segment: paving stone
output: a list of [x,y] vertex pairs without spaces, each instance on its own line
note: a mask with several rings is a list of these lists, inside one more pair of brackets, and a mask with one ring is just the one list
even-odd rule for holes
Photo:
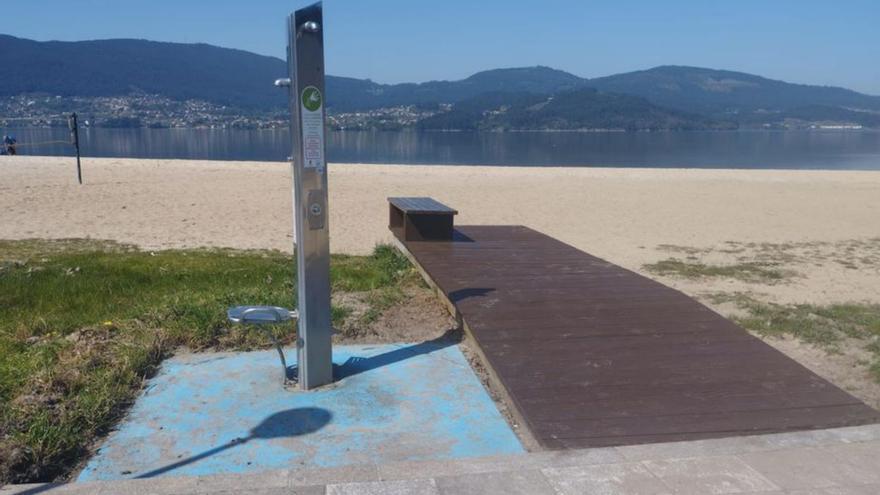
[[[676,493],[689,494],[751,493],[767,495],[880,495],[880,427],[873,426],[809,432],[626,447],[544,452],[442,461],[397,462],[378,466],[370,464],[336,468],[277,470],[254,474],[227,474],[202,477],[164,477],[87,483],[15,485],[0,488],[0,495],[47,493],[58,494],[197,494],[211,493],[225,495],[244,492],[260,495],[316,495],[325,493],[324,485],[329,484],[328,493],[386,493],[395,494],[426,493],[547,494],[557,490],[561,493],[653,494]],[[620,462],[624,459],[638,459],[644,462]],[[736,451],[736,455],[716,455],[720,453]]]
[[873,473],[870,467],[861,467],[851,463],[842,461],[833,455],[831,451],[827,448],[803,448],[743,454],[739,457],[774,483],[784,489],[811,489],[872,483],[877,477],[876,469]]
[[303,469],[291,470],[289,473],[288,486],[301,486],[324,485],[332,483],[365,482],[379,480],[378,471],[376,465],[356,465],[347,467],[331,468]]
[[237,487],[241,487],[248,490],[261,489],[284,488],[288,487],[289,471],[285,470],[271,470],[259,473],[237,474],[224,474],[205,476],[199,476],[197,479],[196,489],[197,493],[213,493],[218,491],[229,490]]
[[31,493],[39,493],[43,491],[48,491],[52,490],[55,493],[60,493],[60,491],[54,491],[56,488],[60,489],[64,484],[52,484],[34,483],[32,484],[19,484],[0,486],[0,495],[17,495]]
[[686,458],[702,456],[716,456],[770,450],[774,447],[759,436],[747,436],[727,438],[651,444],[616,447],[616,449],[626,461],[635,461],[677,458]]
[[301,486],[293,487],[289,489],[288,495],[325,495],[326,491],[326,487],[322,485],[320,486]]
[[169,478],[165,479],[123,480],[111,482],[98,481],[85,483],[38,483],[22,485],[10,485],[0,488],[0,495],[29,495],[41,493],[49,493],[61,495],[98,494],[152,495],[181,494],[187,495],[195,493],[195,478]]
[[781,492],[785,495],[829,495],[824,488],[823,489],[807,490],[799,490],[787,491]]
[[804,431],[761,435],[753,438],[768,444],[773,449],[803,447],[817,447],[850,443],[876,441],[880,441],[880,425],[864,425],[866,426],[849,427],[832,429]]
[[644,466],[638,463],[627,464],[607,464],[561,468],[546,468],[541,471],[548,479],[553,488],[563,495],[579,495],[584,494],[607,495],[652,495],[669,494],[673,492],[657,478]]
[[[478,473],[510,470],[534,468],[541,467],[539,458],[535,457],[535,454],[521,454],[517,455],[512,455],[494,456],[474,458],[461,458],[457,459],[448,466],[460,469],[456,474]],[[422,477],[431,476],[432,478],[440,475],[423,471]]]
[[97,486],[100,486],[100,490],[91,492],[103,495],[153,495],[184,494],[188,495],[197,493],[197,477],[158,477],[156,478],[119,480],[111,482],[107,482],[93,483]]
[[763,435],[755,437],[765,442],[775,449],[782,449],[800,447],[818,447],[833,444],[837,444],[841,442],[841,434],[833,430],[810,430],[806,431],[802,431],[772,434]]
[[778,491],[779,488],[740,459],[729,456],[653,461],[645,461],[644,464],[651,472],[679,494],[724,494],[769,491]]
[[0,487],[0,495],[33,495],[45,493],[55,495],[92,495],[101,491],[102,484],[98,483],[50,483],[46,484],[38,483],[36,484],[30,484],[8,485],[4,487]]
[[[383,481],[398,480],[421,479],[427,477],[447,476],[477,472],[485,472],[477,469],[482,465],[455,460],[448,460],[444,461],[405,461],[382,464],[377,466],[378,474],[378,479]],[[500,468],[497,470],[502,470],[505,468]]]
[[851,484],[880,484],[880,442],[864,442],[826,447],[825,449],[841,462],[845,464],[851,470],[858,472],[858,477],[851,480]]
[[440,494],[469,495],[555,495],[555,491],[543,474],[537,469],[512,472],[482,473],[448,477],[441,477],[436,479]]
[[612,447],[564,451],[551,451],[528,454],[528,465],[535,468],[542,467],[562,467],[587,465],[624,463],[626,460],[617,449]]
[[496,456],[480,458],[447,460],[441,461],[405,461],[378,465],[379,476],[380,480],[410,479],[480,473],[506,471],[517,469],[539,468],[544,466],[540,459],[534,458],[535,454],[503,456]]
[[549,451],[517,455],[499,456],[441,461],[407,461],[383,464],[378,466],[380,480],[411,479],[430,477],[454,476],[467,474],[488,473],[521,469],[539,469],[545,467],[561,467],[585,465],[619,463],[624,460],[614,447],[570,451]]
[[830,430],[833,434],[843,441],[850,442],[880,441],[880,424],[876,424],[870,425],[842,428]]
[[825,489],[825,495],[875,495],[880,494],[880,484],[872,484],[870,485],[838,487],[833,487]]
[[337,484],[331,484],[326,487],[326,495],[435,495],[439,493],[434,479],[422,479],[420,480],[409,480],[381,481],[357,483]]
[[325,486],[299,486],[297,487],[275,488],[260,489],[240,488],[242,489],[223,491],[217,492],[213,492],[213,495],[239,495],[245,493],[248,495],[325,495]]
[[510,465],[502,462],[471,462],[459,460],[452,460],[448,461],[405,461],[378,465],[379,479],[384,481],[391,480],[402,480],[421,479],[426,477],[453,476],[462,474],[483,473],[497,471],[504,471],[510,469]]

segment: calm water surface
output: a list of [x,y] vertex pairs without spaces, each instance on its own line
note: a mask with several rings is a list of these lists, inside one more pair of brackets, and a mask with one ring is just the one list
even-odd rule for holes
[[[880,131],[856,131],[816,130],[812,131],[770,131],[593,133],[537,132],[515,133],[367,132],[328,132],[328,157],[330,162],[481,165],[738,168],[813,169],[880,169]],[[281,161],[289,154],[290,142],[287,130],[141,129],[81,129],[83,156],[114,157]],[[0,129],[0,133],[13,133],[22,144],[68,139],[67,129]],[[54,145],[20,147],[20,153],[26,155],[68,155],[73,152],[68,145]]]

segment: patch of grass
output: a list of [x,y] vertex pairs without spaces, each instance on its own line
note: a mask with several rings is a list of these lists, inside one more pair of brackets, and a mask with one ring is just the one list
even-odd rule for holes
[[697,262],[685,261],[674,258],[670,258],[656,263],[642,265],[646,270],[660,275],[675,276],[694,279],[705,278],[731,278],[747,282],[758,283],[777,283],[793,275],[792,272],[780,269],[774,263],[756,262],[745,262],[729,265],[709,265]]
[[808,343],[820,346],[832,352],[837,352],[837,345],[846,334],[840,330],[846,325],[831,319],[820,317],[818,313],[819,309],[811,305],[782,305],[752,302],[747,305],[748,315],[734,319],[744,327],[759,334],[767,336],[775,336],[790,335]]
[[867,349],[872,352],[873,356],[873,362],[870,364],[869,369],[873,377],[876,382],[880,383],[880,342],[876,341],[869,345]]
[[331,267],[331,281],[334,290],[356,292],[365,291],[394,286],[399,282],[406,280],[413,281],[419,278],[417,273],[407,259],[394,248],[388,245],[378,245],[370,257],[338,255],[334,255]]
[[868,365],[874,379],[880,384],[880,304],[836,304],[824,306],[808,304],[786,305],[762,302],[743,294],[720,294],[709,297],[713,303],[733,302],[746,311],[746,315],[733,318],[738,324],[751,331],[764,336],[774,336],[789,335],[811,344],[821,347],[830,352],[840,352],[840,344],[846,339],[853,339],[863,342],[866,350],[871,353],[872,358]]
[[384,288],[384,289],[371,292],[366,299],[369,305],[368,309],[361,318],[361,324],[366,325],[376,321],[383,312],[401,301],[405,297],[404,292],[398,287],[394,286]]
[[669,244],[659,244],[656,249],[669,252],[674,252],[683,253],[689,255],[705,254],[709,253],[713,250],[709,248],[700,248],[689,246],[684,246]]
[[801,264],[811,264],[819,266],[829,262],[837,263],[847,269],[858,269],[875,266],[880,262],[880,243],[875,239],[855,239],[832,242],[811,241],[801,242],[764,243],[727,241],[715,248],[702,248],[665,244],[657,245],[658,250],[676,253],[688,259],[696,259],[714,252],[729,255],[738,255],[737,259],[742,262],[757,262],[778,265]]
[[[144,379],[152,375],[161,361],[177,348],[247,350],[271,345],[263,334],[226,323],[225,310],[234,304],[263,304],[295,307],[295,263],[291,256],[274,251],[176,250],[145,252],[126,245],[77,240],[63,241],[0,241],[0,483],[46,481],[61,478],[85,455],[95,438],[107,432],[136,396]],[[378,312],[401,299],[400,285],[418,277],[406,259],[390,246],[378,246],[371,256],[332,256],[331,281],[334,291],[366,292],[371,311]],[[347,307],[332,307],[333,324],[339,325],[352,313]],[[273,329],[280,341],[291,342],[295,337],[289,325]]]
[[[370,266],[366,266],[362,263],[355,261],[346,266],[340,266],[336,272],[336,276],[344,278],[345,282],[338,285],[338,289],[356,292],[369,291],[364,299],[369,306],[357,322],[360,326],[367,325],[377,320],[384,311],[403,300],[405,296],[402,287],[412,284],[417,286],[422,280],[409,261],[398,251],[389,245],[382,245],[375,248]],[[357,260],[357,257],[346,257],[345,259]]]

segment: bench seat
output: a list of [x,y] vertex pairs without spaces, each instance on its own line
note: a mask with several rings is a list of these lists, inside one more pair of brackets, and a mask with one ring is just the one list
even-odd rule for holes
[[389,207],[389,228],[396,237],[403,241],[451,241],[453,236],[453,218],[457,211],[429,197],[388,197]]

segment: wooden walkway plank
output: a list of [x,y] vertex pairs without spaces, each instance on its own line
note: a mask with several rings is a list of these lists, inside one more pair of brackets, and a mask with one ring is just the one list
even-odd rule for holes
[[401,241],[404,249],[457,312],[491,372],[503,388],[508,401],[540,447],[556,449],[682,440],[865,424],[880,421],[880,414],[687,295],[522,226],[468,226],[455,229],[452,242]]

